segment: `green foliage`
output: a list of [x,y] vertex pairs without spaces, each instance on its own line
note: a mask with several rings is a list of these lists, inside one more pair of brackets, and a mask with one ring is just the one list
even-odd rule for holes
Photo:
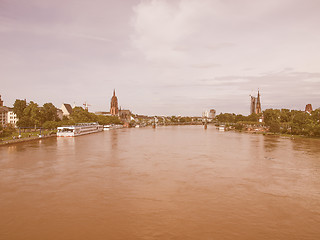
[[270,126],[269,131],[273,133],[279,133],[280,131],[280,122],[275,120],[276,121],[272,121],[270,124]]
[[32,124],[32,126],[41,126],[42,121],[42,118],[38,104],[31,101],[24,110],[24,116],[29,118],[29,119]]
[[240,114],[239,115],[228,113],[222,113],[216,116],[216,117],[219,122],[228,123],[248,122],[258,122],[259,116],[256,114],[252,114],[248,116],[244,116]]
[[26,116],[23,116],[23,117],[19,119],[16,125],[19,127],[34,127],[34,124],[30,117]]
[[276,109],[268,109],[263,112],[264,120],[265,124],[268,126],[269,126],[275,122],[279,122],[280,120],[280,110]]
[[40,112],[41,112],[42,122],[51,121],[57,121],[59,120],[57,114],[57,108],[51,103],[45,103],[41,109]]
[[236,123],[234,126],[236,130],[241,131],[244,127],[245,126],[241,123]]
[[19,120],[18,119],[17,126],[20,127],[38,127],[42,126],[44,122],[51,121],[59,121],[58,117],[57,116],[57,108],[51,103],[46,103],[42,106],[44,107],[39,107],[37,103],[31,101],[27,104],[25,100],[21,100],[17,99],[14,104],[14,106],[13,110],[17,116]]
[[245,124],[254,125],[260,125],[262,124],[258,122],[259,118],[263,116],[265,122],[261,125],[266,125],[269,129],[270,132],[310,136],[320,136],[320,110],[318,109],[314,111],[310,114],[303,111],[292,110],[286,109],[266,109],[263,113],[258,115],[254,114],[247,116],[231,114],[232,113],[221,113],[216,117],[219,122],[228,123],[233,123],[236,130],[241,130]]
[[13,108],[13,112],[15,113],[18,118],[18,119],[22,118],[24,114],[24,110],[27,106],[27,104],[25,100],[21,100],[17,99],[16,100],[13,106],[14,106]]
[[43,128],[48,129],[55,129],[59,126],[59,122],[53,121],[46,121],[42,126]]
[[81,107],[75,107],[73,110],[71,115],[70,116],[71,119],[76,123],[84,123],[97,122],[97,116],[93,113],[88,112],[88,110],[86,110]]
[[9,124],[4,128],[1,126],[0,133],[0,137],[7,137],[11,135],[15,132],[16,132],[16,130],[13,125]]
[[236,114],[226,113],[220,113],[220,114],[216,116],[216,117],[219,122],[229,123],[233,123],[237,120],[235,120],[236,116]]
[[97,122],[102,125],[117,124],[122,124],[122,123],[118,117],[116,116],[109,116],[97,115]]
[[314,136],[320,136],[320,122],[319,124],[320,116],[320,111],[318,110],[313,111],[311,114],[301,111],[285,109],[277,110],[279,109],[268,109],[263,112],[265,122],[268,127],[269,125],[269,131],[276,133],[284,133],[297,135]]

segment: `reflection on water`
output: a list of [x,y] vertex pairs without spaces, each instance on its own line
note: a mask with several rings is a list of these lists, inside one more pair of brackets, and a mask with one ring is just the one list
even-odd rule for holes
[[230,132],[221,132],[209,127],[205,132],[201,126],[168,127],[113,130],[75,138],[54,138],[8,146],[0,148],[0,239],[318,239],[320,216],[320,162],[319,139],[288,139],[279,137],[245,134]]

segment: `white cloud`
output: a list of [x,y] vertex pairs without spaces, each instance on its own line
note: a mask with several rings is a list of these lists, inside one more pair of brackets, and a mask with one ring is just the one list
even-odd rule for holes
[[190,51],[190,46],[186,45],[189,36],[195,33],[195,26],[198,22],[197,19],[201,14],[206,14],[208,1],[197,1],[193,0],[187,1],[161,1],[153,0],[151,1],[143,1],[134,8],[134,16],[132,22],[135,31],[132,37],[133,46],[140,50],[146,58],[147,60],[156,61],[171,62],[184,61],[188,57],[186,53]]

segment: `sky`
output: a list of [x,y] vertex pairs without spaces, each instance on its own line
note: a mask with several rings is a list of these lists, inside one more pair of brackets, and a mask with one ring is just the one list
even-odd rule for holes
[[59,108],[62,103],[81,105],[86,102],[91,105],[89,111],[109,111],[112,94],[115,88],[121,109],[130,109],[133,113],[149,115],[167,115],[200,116],[205,109],[216,109],[217,113],[226,112],[248,115],[250,106],[250,95],[256,95],[259,88],[261,96],[262,109],[273,108],[284,108],[304,110],[306,104],[311,103],[314,109],[320,107],[320,1],[314,0],[134,0],[0,0],[0,94],[6,106],[12,106],[16,98],[36,102],[40,105],[50,101]]

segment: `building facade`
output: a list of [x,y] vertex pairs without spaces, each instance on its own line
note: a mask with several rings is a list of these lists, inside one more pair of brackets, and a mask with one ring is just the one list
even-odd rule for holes
[[[72,108],[70,104],[67,104],[63,103],[60,109],[61,109],[62,113],[62,117],[64,116],[69,117],[72,113]],[[58,111],[57,113],[59,117],[59,115],[61,116],[61,112],[59,113]]]
[[313,109],[311,104],[307,104],[305,108],[305,112],[309,113],[310,115],[311,113],[313,110]]
[[3,100],[1,98],[1,94],[0,97],[0,124],[1,126],[5,126],[9,124],[10,124],[15,127],[16,127],[16,122],[17,124],[18,119],[16,115],[13,111],[13,108],[10,108],[3,106]]
[[0,124],[1,126],[5,126],[7,122],[8,108],[1,106],[0,109]]
[[214,109],[210,109],[209,116],[209,118],[214,119],[216,116],[216,110]]
[[15,128],[16,126],[17,121],[18,123],[18,119],[15,113],[14,113],[12,108],[9,108],[7,115],[7,124],[10,124],[14,126]]

